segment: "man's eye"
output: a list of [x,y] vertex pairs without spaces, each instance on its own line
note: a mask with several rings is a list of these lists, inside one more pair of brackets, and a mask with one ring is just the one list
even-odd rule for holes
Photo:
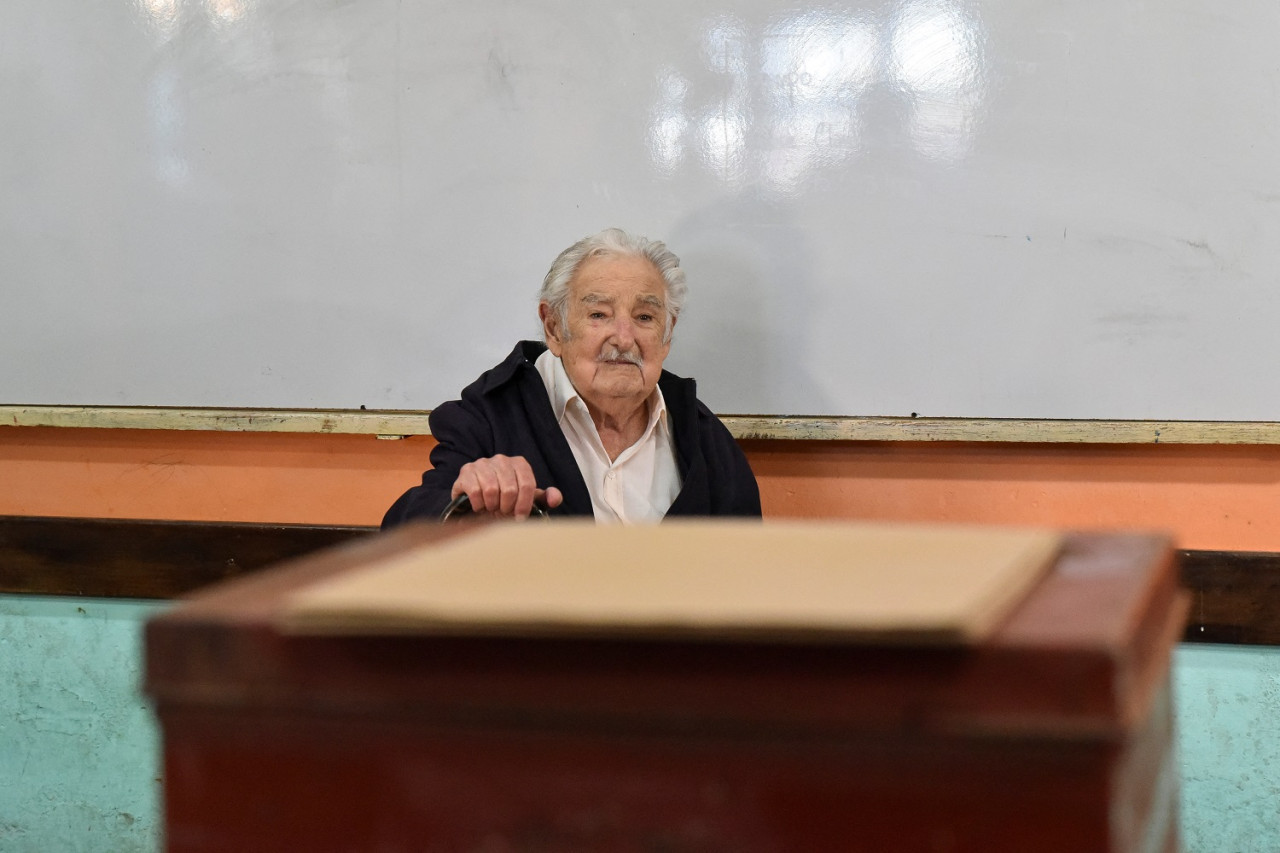
[[602,312],[596,311],[594,312],[589,312],[588,317],[591,319],[603,319],[606,315]]
[[643,314],[638,316],[637,321],[644,323],[652,322],[654,320],[654,316],[649,314]]

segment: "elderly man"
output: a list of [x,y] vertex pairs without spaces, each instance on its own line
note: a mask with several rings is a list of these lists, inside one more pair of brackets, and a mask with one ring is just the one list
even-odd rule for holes
[[444,403],[430,414],[430,427],[438,443],[431,453],[432,469],[391,507],[383,521],[383,529],[416,517],[439,517],[451,500],[465,493],[473,510],[515,517],[527,517],[538,500],[555,515],[591,515],[601,522],[640,523],[687,515],[761,516],[758,488],[745,457],[724,426],[695,396],[695,383],[662,370],[687,288],[678,258],[662,244],[612,228],[578,242],[558,256],[543,282],[538,309],[546,344],[520,342],[506,359],[463,390],[461,400]]

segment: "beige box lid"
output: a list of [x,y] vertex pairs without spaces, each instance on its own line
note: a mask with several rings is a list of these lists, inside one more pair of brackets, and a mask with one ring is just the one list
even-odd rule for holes
[[490,524],[472,533],[411,550],[302,589],[289,600],[280,619],[282,631],[307,634],[441,633],[450,635],[629,636],[830,642],[974,643],[988,634],[1049,569],[1062,536],[1054,531],[973,526],[794,521],[757,522],[697,520],[628,527],[569,521]]

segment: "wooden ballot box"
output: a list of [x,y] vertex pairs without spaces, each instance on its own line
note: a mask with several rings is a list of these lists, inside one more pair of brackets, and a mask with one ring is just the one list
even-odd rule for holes
[[478,534],[466,527],[417,526],[361,541],[201,593],[147,624],[147,685],[163,730],[166,842],[171,851],[946,851],[1042,853],[1143,853],[1178,850],[1169,666],[1186,611],[1170,544],[1159,536],[1067,533],[1047,571],[983,640],[975,643],[929,643],[757,636],[447,632],[327,635],[282,631],[280,612],[298,591],[421,546]]

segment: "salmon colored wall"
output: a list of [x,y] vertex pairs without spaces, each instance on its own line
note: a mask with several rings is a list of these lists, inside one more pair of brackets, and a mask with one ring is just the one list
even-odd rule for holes
[[[845,518],[1026,524],[1081,528],[1126,527],[1169,531],[1186,548],[1280,551],[1280,446],[1044,445],[977,443],[750,441],[743,444],[757,474],[767,517]],[[383,511],[402,490],[417,482],[432,444],[428,437],[386,442],[370,436],[299,434],[0,427],[0,514],[359,525],[377,524]]]
[[1173,534],[1179,547],[1218,550],[1280,551],[1280,446],[1137,445],[861,442],[763,442],[746,445],[763,492],[766,515],[1041,525],[1084,529],[1123,528],[1165,531]]

